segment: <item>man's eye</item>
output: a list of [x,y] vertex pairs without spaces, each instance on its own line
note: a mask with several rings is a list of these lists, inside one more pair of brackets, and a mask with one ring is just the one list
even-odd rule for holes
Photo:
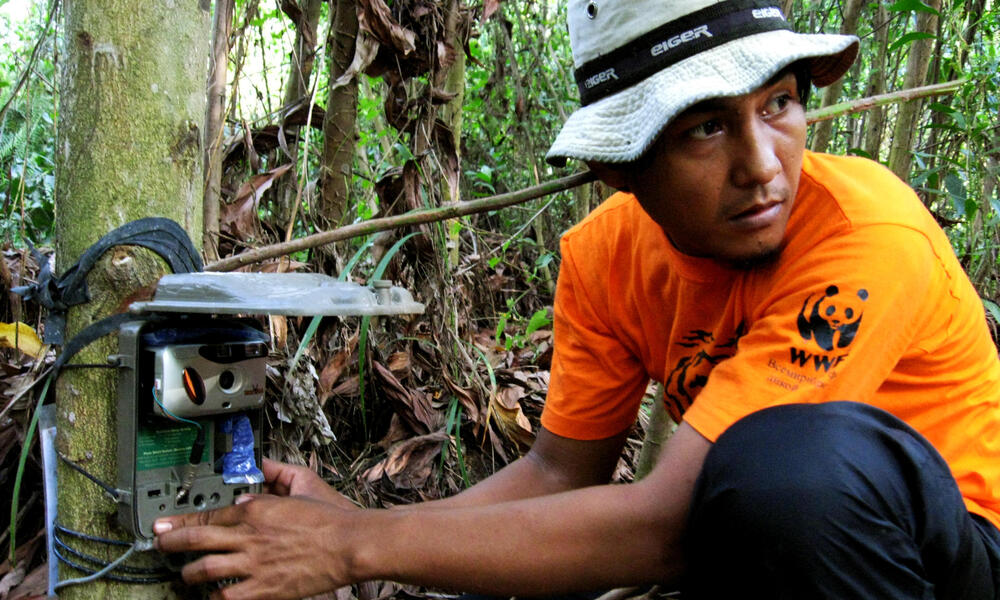
[[783,93],[772,98],[765,107],[765,114],[776,114],[782,112],[793,100],[791,93]]
[[709,120],[695,126],[688,130],[688,136],[694,139],[705,139],[722,130],[722,126],[720,122],[716,120]]

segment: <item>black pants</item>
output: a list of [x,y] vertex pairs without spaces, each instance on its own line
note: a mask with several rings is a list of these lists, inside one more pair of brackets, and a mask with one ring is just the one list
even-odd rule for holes
[[684,583],[684,599],[939,599],[1000,599],[1000,532],[986,520],[968,513],[946,463],[922,436],[888,413],[861,403],[835,402],[822,404],[781,406],[763,410],[738,421],[720,437],[709,453],[695,491],[685,543],[690,565]]

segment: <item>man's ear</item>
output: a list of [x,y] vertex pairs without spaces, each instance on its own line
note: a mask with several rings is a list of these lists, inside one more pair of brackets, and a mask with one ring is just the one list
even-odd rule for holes
[[606,185],[619,191],[628,192],[630,191],[628,172],[624,169],[618,168],[618,165],[611,164],[592,161],[587,161],[588,168]]

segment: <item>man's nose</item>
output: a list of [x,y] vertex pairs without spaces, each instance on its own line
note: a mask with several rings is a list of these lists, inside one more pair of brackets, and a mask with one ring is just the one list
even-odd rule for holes
[[777,141],[769,130],[768,126],[757,119],[751,119],[743,128],[743,134],[736,139],[737,145],[734,149],[732,178],[735,186],[742,187],[751,187],[768,183],[778,176],[781,171],[781,163],[778,153]]

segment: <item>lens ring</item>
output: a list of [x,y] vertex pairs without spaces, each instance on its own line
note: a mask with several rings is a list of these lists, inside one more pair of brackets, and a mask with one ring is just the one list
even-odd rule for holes
[[236,383],[236,376],[232,371],[227,369],[220,373],[218,381],[220,387],[223,391],[230,392]]

